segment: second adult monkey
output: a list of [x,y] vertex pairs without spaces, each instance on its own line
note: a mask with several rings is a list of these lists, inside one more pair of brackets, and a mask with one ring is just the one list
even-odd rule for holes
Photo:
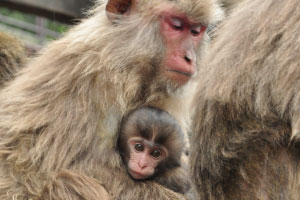
[[[128,172],[133,179],[137,180],[154,179],[165,186],[177,192],[184,193],[189,189],[189,186],[187,168],[179,169],[181,166],[181,158],[184,147],[184,138],[183,133],[177,121],[170,115],[166,112],[160,109],[152,107],[143,107],[132,112],[122,120],[118,142],[120,154],[127,168]],[[167,175],[166,172],[170,172]]]

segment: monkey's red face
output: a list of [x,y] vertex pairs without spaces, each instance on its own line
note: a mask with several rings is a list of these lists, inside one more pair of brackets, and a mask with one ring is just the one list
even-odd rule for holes
[[165,147],[155,145],[152,141],[149,141],[141,137],[134,137],[128,140],[128,141],[130,156],[128,163],[128,171],[132,178],[137,179],[145,179],[150,177],[154,175],[155,171],[155,169],[161,161],[162,162],[168,155],[167,151]]
[[190,20],[184,15],[174,15],[174,11],[172,14],[166,13],[161,14],[161,32],[163,39],[165,43],[165,55],[163,73],[169,78],[181,84],[185,84],[196,71],[197,50],[202,39],[205,31],[206,27],[196,23],[194,23]]

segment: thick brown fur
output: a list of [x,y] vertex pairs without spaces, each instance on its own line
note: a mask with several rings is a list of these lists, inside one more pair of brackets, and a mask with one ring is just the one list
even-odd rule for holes
[[12,80],[16,73],[25,63],[25,52],[23,44],[18,40],[14,37],[2,32],[0,32],[0,88],[2,88],[6,82]]
[[[137,182],[130,179],[119,155],[115,150],[119,123],[123,115],[140,106],[147,105],[155,106],[167,111],[178,120],[185,131],[188,124],[190,111],[189,104],[194,86],[194,79],[182,86],[177,85],[158,74],[157,63],[162,59],[162,40],[158,31],[157,16],[152,15],[166,4],[177,5],[190,16],[206,25],[216,21],[222,15],[220,9],[215,1],[207,0],[200,1],[196,0],[160,1],[138,0],[137,11],[142,11],[129,16],[116,17],[116,21],[112,23],[107,17],[104,4],[100,0],[88,18],[73,28],[61,39],[51,44],[35,59],[26,66],[14,80],[10,82],[0,94],[0,200],[12,199],[16,200],[40,198],[42,194],[44,199],[86,199],[93,200],[99,193],[94,192],[96,182],[90,179],[96,179],[99,184],[99,188],[104,188],[113,199],[184,199],[183,195],[174,192],[153,181],[145,182]],[[81,193],[82,188],[76,186],[87,178],[88,183],[93,191]],[[76,173],[76,177],[69,176],[61,177],[60,174],[68,169],[70,174]],[[205,39],[198,51],[199,55],[205,50]],[[76,193],[84,195],[77,197]],[[202,59],[198,56],[198,63]],[[57,193],[52,194],[54,189]]]
[[202,68],[199,73],[199,86],[195,100],[195,116],[193,125],[194,133],[191,140],[191,161],[193,182],[198,192],[198,198],[208,200],[238,199],[249,200],[263,199],[267,200],[273,199],[296,200],[300,199],[300,63],[299,55],[300,49],[300,0],[294,0],[279,1],[275,0],[246,0],[237,8],[219,30],[215,42],[210,50]]

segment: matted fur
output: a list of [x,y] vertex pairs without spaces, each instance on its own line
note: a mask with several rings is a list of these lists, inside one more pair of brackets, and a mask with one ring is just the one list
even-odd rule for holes
[[[102,189],[96,194],[94,188],[104,188],[113,199],[171,199],[183,199],[183,196],[165,188],[154,181],[136,182],[129,178],[118,154],[115,150],[119,123],[122,117],[133,109],[145,105],[155,106],[167,111],[179,121],[185,131],[189,120],[189,105],[195,84],[193,79],[184,86],[180,86],[160,75],[159,70],[163,54],[163,44],[159,32],[158,17],[150,8],[159,10],[166,6],[175,7],[181,4],[187,6],[181,9],[187,13],[204,10],[196,19],[203,19],[208,25],[219,20],[222,12],[216,3],[210,0],[152,1],[140,0],[137,9],[141,8],[142,13],[138,12],[129,16],[117,16],[113,23],[106,16],[104,3],[99,1],[98,6],[91,11],[89,17],[73,28],[61,39],[52,43],[42,51],[40,55],[26,66],[14,81],[10,82],[6,88],[0,92],[0,199],[5,200],[9,199],[20,200],[41,198],[48,199],[99,199]],[[82,179],[84,183],[87,177],[87,189],[89,185],[93,191],[81,193],[82,188],[76,186]],[[74,173],[77,176],[64,179],[59,174],[68,169],[70,174]],[[199,49],[198,63],[201,59],[200,53],[204,51],[205,39]]]
[[287,0],[283,1],[275,0],[246,0],[233,12],[229,18],[221,27],[205,62],[199,73],[200,80],[195,101],[196,113],[193,124],[194,132],[191,141],[191,160],[193,181],[201,199],[209,200],[236,199],[250,200],[273,199],[296,200],[300,199],[300,83],[300,0]]
[[18,40],[14,37],[2,32],[0,32],[0,88],[2,88],[6,82],[12,80],[16,73],[25,63],[25,52],[23,44]]

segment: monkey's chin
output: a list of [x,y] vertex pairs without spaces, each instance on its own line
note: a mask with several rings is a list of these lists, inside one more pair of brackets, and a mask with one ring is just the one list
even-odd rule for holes
[[182,72],[174,70],[167,69],[166,72],[165,71],[167,77],[173,81],[174,81],[179,85],[184,85],[191,79],[192,75],[192,74]]
[[128,171],[130,175],[133,179],[140,180],[146,179],[150,176],[143,175],[138,173],[131,170],[128,170]]

